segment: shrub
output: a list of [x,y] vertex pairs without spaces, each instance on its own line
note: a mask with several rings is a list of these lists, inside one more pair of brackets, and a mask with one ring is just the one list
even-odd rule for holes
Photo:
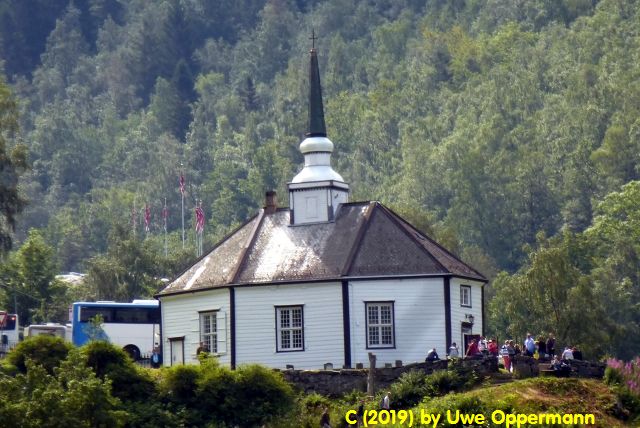
[[603,381],[610,385],[619,385],[623,384],[624,380],[621,371],[613,367],[607,366],[605,370]]
[[466,384],[466,380],[457,371],[447,370],[439,370],[441,371],[436,371],[425,377],[424,384],[425,382],[425,395],[434,396],[439,396],[444,395],[452,391],[456,391],[462,389]]
[[616,387],[618,398],[623,407],[629,411],[631,419],[637,421],[640,417],[640,357],[637,357],[634,361],[626,362],[614,359],[607,360],[607,367],[605,370],[605,382]]
[[127,401],[145,401],[154,395],[156,391],[154,382],[146,371],[135,364],[123,350],[116,346],[104,341],[92,341],[80,348],[86,360],[88,366],[93,369],[97,376],[102,379],[109,378],[112,383],[114,396]]
[[427,395],[427,391],[425,381],[426,375],[420,371],[413,370],[408,372],[403,373],[398,380],[392,384],[391,389],[393,400],[393,407],[400,408],[408,408],[416,405]]
[[200,367],[193,365],[178,365],[163,370],[163,378],[161,384],[161,393],[167,400],[177,404],[192,406],[196,404],[196,392],[198,388],[198,384],[200,377]]
[[[259,365],[247,365],[239,368],[236,373],[237,378],[233,400],[230,404],[230,408],[234,408],[231,421],[233,425],[246,426],[261,426],[273,418],[279,417],[289,411],[293,405],[293,390],[290,384],[285,381],[281,373]],[[252,403],[248,407],[247,403]]]
[[314,392],[303,396],[299,399],[298,404],[304,411],[314,411],[318,409],[321,409],[326,406],[328,408],[331,403],[330,399],[318,393]]
[[61,362],[66,359],[68,354],[72,347],[71,345],[60,338],[46,335],[39,335],[25,340],[17,345],[7,356],[7,363],[15,366],[18,371],[25,374],[27,371],[26,359],[32,360],[35,364],[43,366],[49,374],[53,374],[53,369],[60,366]]

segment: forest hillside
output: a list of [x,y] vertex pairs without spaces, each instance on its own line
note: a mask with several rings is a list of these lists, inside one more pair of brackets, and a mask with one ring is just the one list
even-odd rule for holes
[[[205,249],[261,208],[265,190],[275,189],[286,205],[286,184],[303,165],[298,146],[305,132],[308,53],[312,29],[317,39],[328,135],[335,144],[334,167],[351,186],[351,200],[380,200],[495,281],[486,289],[490,330],[502,336],[555,331],[562,342],[582,345],[591,354],[631,355],[640,351],[640,343],[628,344],[625,339],[640,332],[640,275],[638,271],[640,232],[640,47],[638,28],[640,5],[636,0],[452,0],[163,0],[0,0],[0,89],[2,152],[15,154],[5,179],[2,230],[12,231],[2,242],[6,252],[1,271],[0,306],[10,308],[17,302],[25,321],[64,318],[68,301],[83,299],[128,299],[150,295],[195,258],[194,211],[200,200],[205,216]],[[53,279],[57,272],[84,271],[86,287],[69,287]],[[186,244],[182,238],[180,175],[185,183]],[[601,325],[597,333],[583,329],[585,325]]]

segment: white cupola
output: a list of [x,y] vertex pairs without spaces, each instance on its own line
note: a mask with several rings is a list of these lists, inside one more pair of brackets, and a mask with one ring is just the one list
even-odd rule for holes
[[305,160],[303,169],[288,183],[290,212],[290,223],[294,225],[333,221],[336,212],[339,204],[348,202],[349,187],[340,174],[333,170],[331,166],[331,156],[334,146],[326,135],[317,53],[315,47],[310,50],[309,89],[309,116],[308,131],[305,138],[300,145],[300,150]]

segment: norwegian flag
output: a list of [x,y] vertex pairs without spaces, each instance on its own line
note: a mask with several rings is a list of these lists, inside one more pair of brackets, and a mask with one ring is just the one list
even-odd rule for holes
[[179,181],[179,188],[182,196],[186,195],[185,194],[185,179],[184,174],[180,174]]
[[150,231],[151,211],[150,208],[148,204],[145,204],[144,220],[145,226],[145,231],[148,232]]
[[204,212],[201,206],[202,205],[198,205],[195,210],[196,222],[195,228],[197,233],[202,233],[204,228],[205,222],[205,217]]

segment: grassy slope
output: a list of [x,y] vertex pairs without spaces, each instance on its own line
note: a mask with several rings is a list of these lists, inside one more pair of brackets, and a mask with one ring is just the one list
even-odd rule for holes
[[450,394],[444,397],[426,400],[419,406],[413,409],[415,414],[419,414],[421,408],[433,413],[439,412],[444,414],[448,409],[460,409],[467,412],[476,413],[484,413],[488,418],[493,410],[500,409],[507,412],[531,414],[546,413],[592,413],[595,417],[597,427],[637,426],[636,424],[622,421],[613,415],[619,412],[615,392],[601,381],[571,378],[567,379],[551,378],[533,378],[495,386],[486,386],[469,392],[457,394]]

